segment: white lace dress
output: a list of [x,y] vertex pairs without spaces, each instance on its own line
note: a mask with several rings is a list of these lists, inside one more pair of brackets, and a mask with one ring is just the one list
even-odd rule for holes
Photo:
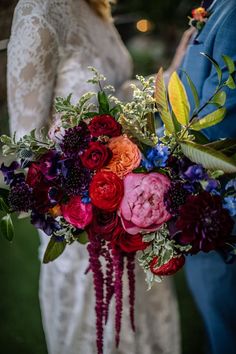
[[[108,23],[99,18],[84,0],[20,0],[16,8],[8,51],[8,98],[11,130],[16,131],[18,136],[49,123],[52,109],[53,98],[58,95],[65,96],[72,92],[74,100],[92,87],[85,82],[91,75],[87,68],[89,64],[99,69],[108,79],[109,83],[118,88],[131,75],[131,60],[112,23]],[[43,323],[49,354],[96,354],[96,336],[92,274],[84,275],[88,265],[88,256],[86,248],[77,243],[67,249],[60,258],[53,263],[41,266],[40,287],[40,295]],[[179,322],[176,299],[171,279],[167,279],[147,293],[143,272],[137,268],[136,334],[131,331],[127,304],[123,319],[120,348],[116,350],[114,344],[114,332],[113,303],[111,309],[111,315],[105,331],[104,350],[105,354],[180,354]],[[42,235],[42,252],[45,248],[48,240],[46,235]],[[125,304],[127,303],[128,291],[124,290]]]

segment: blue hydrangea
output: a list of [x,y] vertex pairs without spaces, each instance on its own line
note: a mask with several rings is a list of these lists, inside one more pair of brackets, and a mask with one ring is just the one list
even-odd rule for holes
[[224,198],[224,208],[228,210],[231,216],[236,216],[236,196],[228,196]]
[[236,191],[236,179],[233,179],[229,181],[226,185],[225,189],[228,190],[232,188],[233,189]]
[[158,144],[153,148],[151,148],[147,150],[146,156],[147,157],[142,160],[142,166],[146,168],[149,171],[155,168],[156,167],[165,167],[170,154],[170,151],[168,147],[164,145],[160,144]]

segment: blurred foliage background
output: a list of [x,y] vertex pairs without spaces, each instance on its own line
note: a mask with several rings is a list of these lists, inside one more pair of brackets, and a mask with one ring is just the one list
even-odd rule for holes
[[[28,222],[21,220],[15,220],[17,232],[14,242],[10,244],[4,239],[0,237],[0,265],[1,281],[0,304],[0,338],[1,352],[8,354],[47,354],[45,341],[41,321],[38,297],[38,281],[40,265],[38,259],[38,251],[39,241],[37,233]],[[199,5],[199,1],[183,0],[120,0],[114,9],[115,23],[134,60],[134,76],[136,73],[147,75],[156,72],[160,66],[167,68],[174,54],[179,40],[184,30],[188,28],[188,16],[192,8]],[[201,320],[187,287],[183,271],[175,277],[176,288],[179,301],[182,333],[182,354],[204,354],[204,333]],[[9,38],[12,18],[16,0],[0,0],[0,130],[0,134],[8,132],[7,96],[6,91],[6,75],[7,53],[4,40]]]

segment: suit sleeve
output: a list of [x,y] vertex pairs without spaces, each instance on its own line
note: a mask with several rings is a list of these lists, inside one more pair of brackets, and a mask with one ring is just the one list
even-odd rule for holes
[[[228,76],[227,68],[222,58],[222,55],[229,55],[236,63],[236,25],[235,27],[236,10],[229,14],[220,27],[217,33],[213,47],[213,52],[212,56],[219,64],[223,72],[223,80],[226,80]],[[226,137],[236,138],[236,90],[232,90],[228,88],[224,88],[227,95],[227,99],[226,104],[227,114],[223,122],[213,127],[204,130],[204,133],[211,139],[225,138]],[[218,84],[218,79],[216,71],[214,67],[212,67],[209,77],[206,80],[203,86],[200,99],[202,105],[209,99],[209,98],[216,88]],[[210,104],[201,114],[201,116],[204,116],[212,111],[216,109],[216,107]]]

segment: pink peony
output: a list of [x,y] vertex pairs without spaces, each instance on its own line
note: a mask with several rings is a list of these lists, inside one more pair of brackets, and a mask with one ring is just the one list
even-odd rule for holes
[[170,186],[170,182],[169,178],[161,174],[153,172],[155,173],[144,174],[142,173],[139,174],[131,173],[126,176],[124,180],[124,195],[119,209],[120,215],[124,229],[130,234],[134,235],[140,232],[151,232],[157,230],[161,225],[169,220],[171,216],[166,209],[164,202],[164,195]]
[[83,229],[92,222],[92,206],[89,202],[89,204],[84,204],[79,196],[75,196],[70,199],[67,204],[65,204],[61,205],[61,208],[62,214],[65,220],[69,223],[76,227],[76,228]]

